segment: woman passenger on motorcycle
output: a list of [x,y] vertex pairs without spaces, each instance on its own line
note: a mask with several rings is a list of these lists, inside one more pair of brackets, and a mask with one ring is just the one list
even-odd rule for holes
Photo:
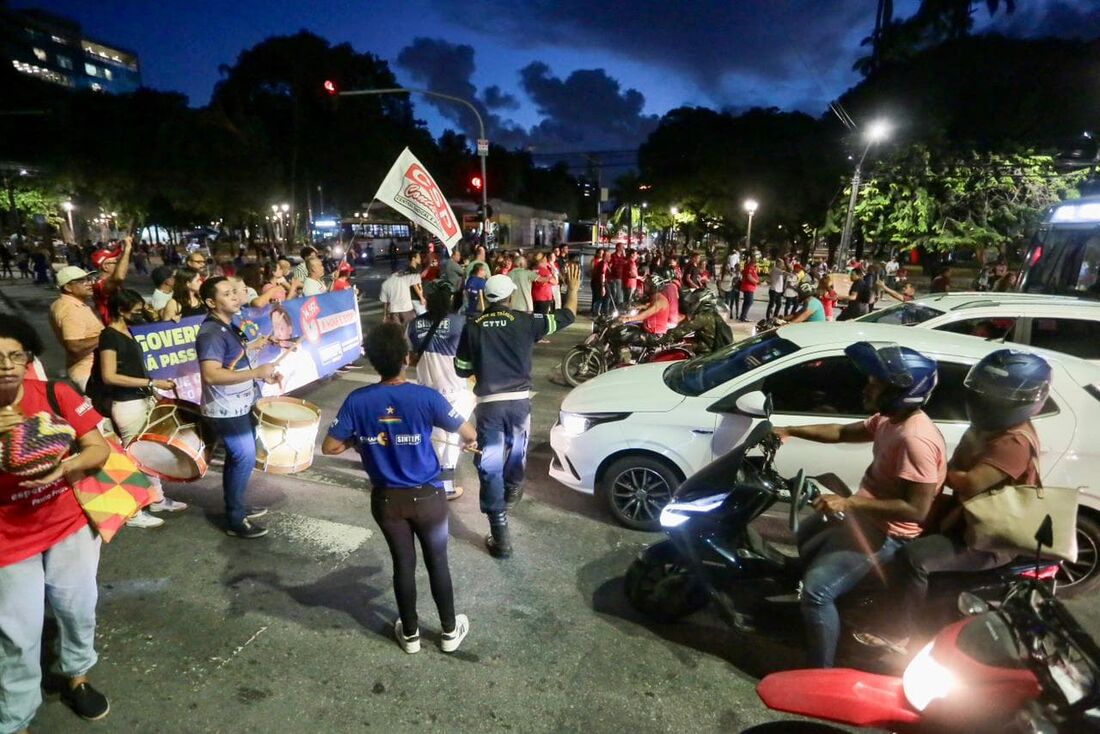
[[801,304],[801,310],[787,322],[789,323],[812,322],[823,322],[827,321],[824,304],[816,297],[817,287],[811,281],[807,280],[800,283],[797,288],[798,297]]
[[644,332],[655,335],[664,335],[668,329],[668,315],[670,303],[661,290],[667,285],[667,280],[657,273],[650,273],[646,279],[646,296],[649,302],[646,308],[633,316],[623,315],[618,318],[623,323],[640,323]]
[[[959,503],[983,492],[1009,485],[1036,485],[1040,480],[1038,458],[1040,452],[1039,439],[1030,419],[1041,411],[1048,398],[1052,374],[1050,365],[1037,355],[1011,349],[1002,349],[991,353],[977,363],[965,378],[967,414],[971,424],[949,462],[946,483],[954,492],[937,533],[924,536],[907,545],[902,552],[901,567],[904,573],[904,601],[910,636],[920,632],[919,619],[927,595],[929,574],[943,572],[972,572],[995,568],[1011,562],[1013,554],[987,552],[968,548],[965,539],[965,522]],[[908,639],[897,643],[904,647]]]
[[911,349],[888,343],[857,342],[844,350],[847,356],[868,379],[863,391],[864,406],[874,414],[868,419],[848,424],[826,424],[775,428],[779,439],[798,438],[824,443],[873,443],[873,458],[855,495],[823,494],[814,501],[814,508],[823,514],[806,523],[797,541],[803,565],[802,612],[807,631],[810,664],[815,667],[832,667],[841,629],[837,600],[856,586],[867,575],[881,568],[907,543],[920,536],[934,497],[940,492],[947,471],[946,450],[942,434],[922,408],[937,385],[937,362]]

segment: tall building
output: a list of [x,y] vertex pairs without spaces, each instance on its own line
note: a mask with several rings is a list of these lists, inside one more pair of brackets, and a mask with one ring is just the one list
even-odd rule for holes
[[86,37],[79,23],[38,9],[11,9],[0,2],[0,63],[9,64],[18,72],[68,88],[117,93],[133,92],[141,86],[139,61],[136,53]]

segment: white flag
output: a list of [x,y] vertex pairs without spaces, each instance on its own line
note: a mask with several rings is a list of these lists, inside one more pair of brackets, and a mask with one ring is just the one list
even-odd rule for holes
[[461,239],[460,228],[450,206],[432,177],[407,147],[397,159],[377,191],[375,198],[389,205],[432,233],[441,240],[450,252]]

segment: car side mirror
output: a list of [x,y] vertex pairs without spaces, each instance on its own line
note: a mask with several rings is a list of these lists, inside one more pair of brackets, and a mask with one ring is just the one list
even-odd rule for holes
[[732,396],[727,396],[717,401],[706,409],[711,412],[722,413],[731,413],[763,418],[769,418],[772,411],[772,398],[761,391],[753,391],[736,397]]

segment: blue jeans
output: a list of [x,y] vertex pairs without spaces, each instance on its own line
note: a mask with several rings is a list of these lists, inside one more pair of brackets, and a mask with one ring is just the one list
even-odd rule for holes
[[251,413],[242,416],[208,419],[224,442],[226,458],[223,473],[223,493],[229,527],[237,527],[244,521],[246,514],[245,493],[256,462],[256,441],[254,429],[255,423]]
[[478,447],[482,453],[475,460],[480,482],[480,507],[482,512],[488,514],[506,512],[505,489],[519,489],[525,478],[527,451],[531,422],[530,399],[482,403],[475,410]]
[[754,301],[754,292],[745,291],[741,293],[742,299],[742,305],[740,319],[742,321],[747,321],[749,311]]
[[98,595],[96,580],[101,540],[86,526],[38,555],[0,568],[0,731],[4,734],[21,731],[28,727],[42,701],[40,657],[45,607],[48,602],[59,627],[57,671],[69,678],[85,675],[97,662],[94,640],[96,622],[95,611]]
[[807,635],[810,667],[833,668],[842,622],[835,601],[856,586],[865,576],[888,563],[905,544],[905,540],[889,536],[866,523],[857,523],[852,520],[824,522],[816,517],[804,533],[800,533],[799,552],[805,564],[801,602],[801,608]]

